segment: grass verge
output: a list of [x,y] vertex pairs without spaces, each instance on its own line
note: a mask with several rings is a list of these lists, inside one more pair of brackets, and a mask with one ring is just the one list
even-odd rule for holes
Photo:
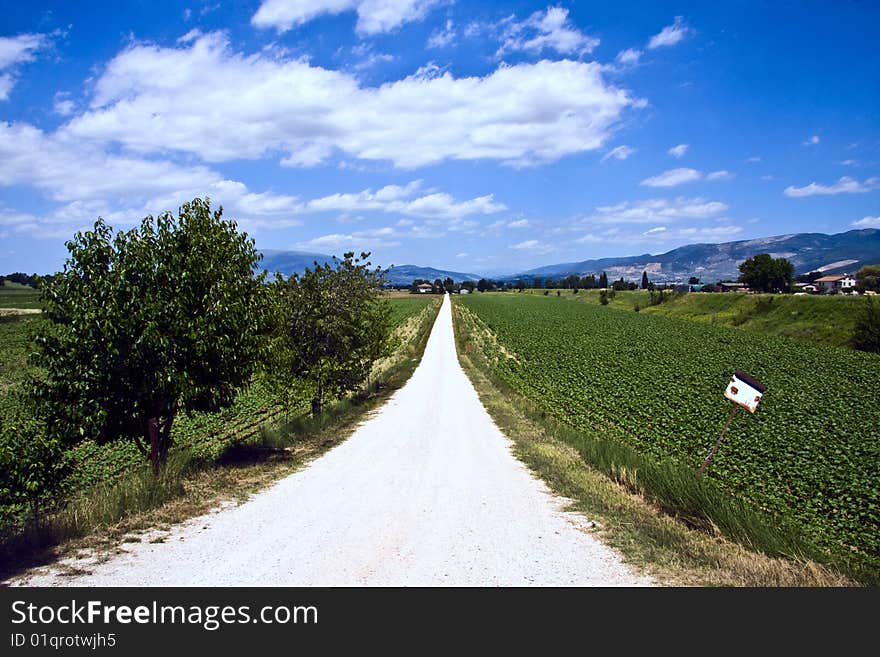
[[[0,545],[0,579],[7,579],[30,568],[48,564],[69,556],[107,558],[120,542],[138,542],[147,530],[167,531],[174,524],[205,513],[226,503],[240,503],[277,480],[301,469],[312,460],[348,438],[369,413],[379,407],[408,380],[420,361],[440,305],[435,302],[404,323],[399,332],[403,338],[395,357],[383,363],[380,371],[375,371],[368,386],[360,393],[328,405],[320,417],[303,416],[264,425],[251,441],[231,444],[219,458],[211,460],[196,457],[187,449],[172,450],[159,478],[154,478],[146,465],[131,472],[113,485],[98,486],[79,496],[44,522],[37,530],[6,538]],[[146,539],[157,543],[162,540],[154,536]]]
[[459,359],[496,423],[513,442],[516,455],[559,494],[572,500],[572,507],[599,521],[603,539],[622,553],[628,561],[657,578],[662,583],[684,585],[759,586],[829,586],[854,585],[855,581],[817,562],[817,551],[791,526],[777,525],[683,467],[656,463],[626,445],[599,435],[589,435],[557,422],[531,400],[520,395],[495,375],[483,351],[482,341],[492,337],[473,314],[458,304],[452,306]]

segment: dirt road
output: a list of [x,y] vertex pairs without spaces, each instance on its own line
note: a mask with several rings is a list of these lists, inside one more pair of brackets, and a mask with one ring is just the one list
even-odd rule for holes
[[562,503],[511,454],[509,442],[495,426],[456,359],[449,298],[445,298],[422,361],[408,383],[346,441],[303,470],[288,477],[239,506],[193,519],[174,529],[163,543],[124,543],[124,552],[103,563],[67,562],[86,574],[59,576],[54,568],[19,578],[15,583],[31,585],[578,585],[644,585],[651,581],[633,574],[612,551],[582,529],[589,523],[581,516],[560,511]]

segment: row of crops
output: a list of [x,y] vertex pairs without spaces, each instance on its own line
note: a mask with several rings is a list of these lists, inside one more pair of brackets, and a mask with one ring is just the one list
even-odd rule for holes
[[495,335],[500,345],[491,359],[500,377],[555,417],[576,428],[622,440],[658,460],[672,459],[697,469],[719,433],[731,408],[722,393],[733,370],[743,369],[767,385],[767,392],[755,416],[744,413],[735,421],[708,474],[728,491],[754,506],[797,521],[812,540],[824,550],[877,567],[880,557],[880,356],[806,344],[788,338],[745,333],[734,329],[574,303],[551,297],[482,294],[456,300],[475,313]]

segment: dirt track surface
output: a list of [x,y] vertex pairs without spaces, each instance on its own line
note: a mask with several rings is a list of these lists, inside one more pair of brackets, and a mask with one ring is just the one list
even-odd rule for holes
[[512,455],[510,441],[497,429],[456,359],[449,298],[445,298],[421,362],[408,383],[348,439],[303,470],[289,476],[239,506],[198,517],[175,527],[162,543],[123,543],[123,552],[102,563],[66,561],[82,575],[60,575],[56,566],[18,578],[13,584],[78,586],[341,585],[646,585],[652,582],[631,572],[614,552],[588,533],[589,521],[580,515],[561,511],[564,501],[556,497]]

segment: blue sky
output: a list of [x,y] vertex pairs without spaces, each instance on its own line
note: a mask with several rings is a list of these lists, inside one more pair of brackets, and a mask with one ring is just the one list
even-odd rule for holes
[[64,264],[66,240],[101,216],[120,229],[198,196],[208,196],[256,239],[258,247],[338,254],[348,250],[371,250],[374,262],[431,266],[478,273],[512,272],[544,264],[607,256],[662,252],[686,243],[728,241],[796,232],[835,232],[880,225],[880,66],[875,45],[880,6],[873,2],[797,3],[614,2],[467,2],[448,0],[258,0],[233,2],[0,2],[0,271],[52,272]]

